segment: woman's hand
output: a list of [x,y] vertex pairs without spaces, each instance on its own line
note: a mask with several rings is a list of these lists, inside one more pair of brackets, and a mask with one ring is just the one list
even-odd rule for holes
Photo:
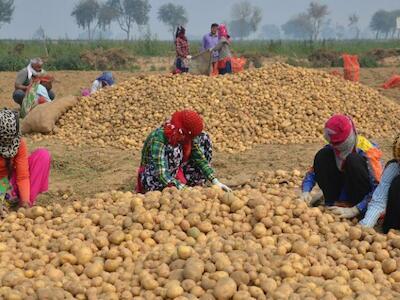
[[333,207],[328,207],[328,210],[332,211],[334,214],[338,215],[343,218],[350,219],[355,217],[359,215],[360,213],[360,212],[356,206],[350,207],[345,207],[331,206]]

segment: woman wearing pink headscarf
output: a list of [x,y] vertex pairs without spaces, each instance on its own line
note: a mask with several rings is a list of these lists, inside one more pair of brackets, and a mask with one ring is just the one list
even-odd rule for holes
[[311,205],[318,199],[314,198],[310,194],[316,183],[322,191],[325,201],[325,205],[330,206],[333,212],[347,218],[351,218],[363,213],[365,213],[369,201],[380,180],[383,168],[381,162],[382,153],[375,145],[362,136],[358,135],[353,122],[350,117],[343,115],[335,115],[326,122],[324,130],[324,137],[329,143],[316,154],[312,168],[306,175],[302,185],[302,194],[301,198]]
[[232,56],[230,48],[231,43],[230,40],[226,26],[224,24],[220,24],[218,28],[218,36],[219,40],[217,45],[213,48],[209,49],[210,52],[218,51],[218,64],[217,62],[218,70],[219,74],[222,75],[232,73],[232,67],[231,58]]

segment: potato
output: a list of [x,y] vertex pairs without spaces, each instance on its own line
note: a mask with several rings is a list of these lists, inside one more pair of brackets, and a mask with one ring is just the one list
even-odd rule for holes
[[85,275],[89,278],[94,278],[100,276],[103,270],[103,264],[99,262],[95,262],[86,266],[85,270],[84,271]]
[[184,291],[180,284],[180,282],[176,280],[171,280],[173,281],[168,282],[166,286],[166,296],[172,299],[176,298],[182,295]]
[[117,231],[119,230],[115,231],[109,236],[109,241],[114,244],[117,245],[121,244],[124,240],[125,238],[125,234],[121,231]]
[[395,260],[390,258],[386,258],[382,263],[382,270],[387,274],[393,273],[393,272],[397,270],[397,264]]
[[217,300],[230,299],[235,294],[237,290],[237,286],[234,280],[228,277],[224,277],[224,278],[219,279],[214,289],[213,293],[215,297]]
[[360,240],[362,233],[361,229],[357,227],[351,227],[349,230],[349,235],[351,240]]
[[93,252],[92,252],[91,248],[87,247],[84,246],[77,250],[75,255],[76,255],[77,260],[78,264],[84,265],[85,264],[91,261],[93,256]]
[[[363,295],[392,299],[400,298],[399,249],[395,247],[397,235],[393,231],[385,237],[371,229],[363,229],[346,220],[340,221],[319,208],[309,208],[299,200],[295,189],[302,179],[294,177],[293,172],[260,172],[255,180],[257,189],[246,186],[227,196],[221,191],[199,187],[182,191],[172,188],[143,195],[113,191],[96,195],[94,199],[80,200],[67,205],[58,211],[52,206],[44,208],[44,214],[33,219],[26,216],[23,210],[8,215],[0,225],[0,299],[53,299],[54,295],[63,299],[292,299],[356,299]],[[231,209],[238,200],[241,208]]]
[[183,277],[186,279],[190,279],[195,281],[196,282],[200,280],[204,271],[204,262],[196,258],[189,258],[186,262],[183,271]]
[[192,254],[192,248],[188,246],[183,246],[183,245],[178,247],[177,251],[179,258],[184,259],[185,259],[189,258]]

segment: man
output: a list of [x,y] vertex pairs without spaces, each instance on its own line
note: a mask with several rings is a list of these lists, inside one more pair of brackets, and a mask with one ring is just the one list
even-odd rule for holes
[[[42,69],[43,61],[39,58],[31,59],[30,64],[25,68],[18,72],[17,77],[15,83],[15,90],[13,94],[13,100],[20,105],[21,105],[27,91],[29,87],[32,82],[32,78],[39,76],[44,74],[46,72]],[[54,92],[49,91],[49,96],[51,100],[54,100],[55,96]]]
[[[215,47],[218,43],[218,34],[217,36],[218,31],[218,27],[219,25],[215,23],[214,22],[211,26],[211,32],[207,34],[203,37],[202,44],[202,51],[205,51]],[[218,51],[213,51],[212,54],[212,59],[213,67],[214,67],[218,60]]]

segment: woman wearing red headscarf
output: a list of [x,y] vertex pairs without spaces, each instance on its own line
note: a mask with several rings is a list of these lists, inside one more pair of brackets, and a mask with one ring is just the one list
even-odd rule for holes
[[313,168],[307,174],[302,185],[302,197],[308,204],[312,205],[318,199],[311,197],[310,192],[317,183],[323,194],[325,201],[325,205],[332,206],[331,210],[335,213],[347,218],[351,218],[365,212],[369,201],[380,180],[382,172],[382,166],[381,161],[382,153],[375,145],[362,136],[357,134],[355,127],[350,117],[343,115],[335,115],[326,122],[324,130],[324,135],[329,144],[323,148],[315,155]]
[[212,145],[209,135],[203,131],[203,121],[199,114],[193,111],[187,110],[182,110],[174,113],[169,121],[155,130],[147,137],[142,150],[141,166],[138,173],[138,178],[136,191],[143,193],[150,191],[161,190],[167,187],[174,186],[179,189],[189,186],[203,185],[207,180],[227,191],[231,191],[228,187],[218,181],[214,175],[214,171],[210,165],[212,157]]
[[217,45],[213,48],[209,49],[210,52],[218,51],[218,63],[217,63],[219,75],[223,75],[232,73],[232,65],[231,58],[232,56],[230,48],[231,43],[230,40],[226,26],[224,24],[220,24],[218,28],[218,35],[219,41]]

